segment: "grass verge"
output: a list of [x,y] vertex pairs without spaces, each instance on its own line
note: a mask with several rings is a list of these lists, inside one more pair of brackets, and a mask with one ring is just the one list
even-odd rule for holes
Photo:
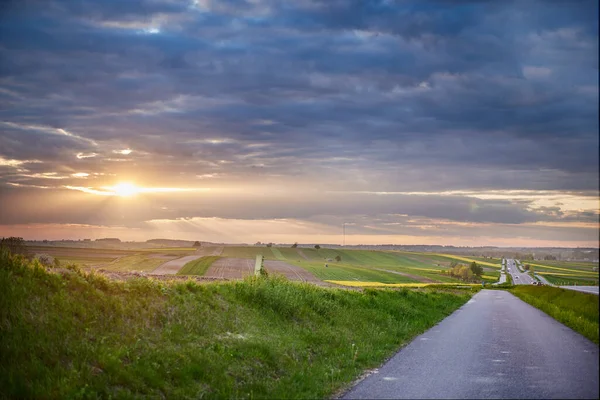
[[198,259],[189,262],[184,265],[177,273],[177,275],[196,275],[203,276],[209,268],[213,263],[222,257],[216,256],[205,256]]
[[511,292],[522,300],[543,311],[550,316],[598,344],[599,342],[599,297],[596,295],[547,286],[541,286],[519,285],[510,289]]
[[77,266],[51,273],[36,263],[29,263],[2,250],[0,254],[0,347],[0,392],[11,398],[326,398],[350,383],[366,369],[376,367],[414,337],[428,329],[462,305],[471,297],[469,292],[422,289],[348,291],[295,283],[279,278],[250,278],[244,281],[210,284],[163,282],[145,278],[135,278],[126,282],[109,281],[103,275],[82,272]]

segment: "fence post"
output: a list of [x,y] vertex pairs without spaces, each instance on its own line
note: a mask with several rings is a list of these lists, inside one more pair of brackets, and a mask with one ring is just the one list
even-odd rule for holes
[[260,276],[262,275],[264,266],[263,265],[263,256],[262,254],[258,254],[256,257],[254,272],[255,276]]

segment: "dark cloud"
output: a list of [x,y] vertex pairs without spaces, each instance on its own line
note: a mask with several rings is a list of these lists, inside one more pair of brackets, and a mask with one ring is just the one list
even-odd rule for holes
[[[55,1],[6,3],[0,13],[0,161],[0,181],[4,191],[9,183],[56,187],[82,184],[97,187],[125,179],[165,187],[249,185],[319,190],[420,191],[515,189],[594,192],[598,190],[598,5],[596,1],[541,1],[519,2],[475,1],[302,1],[287,3],[271,1]],[[299,201],[243,203],[225,199],[229,212],[215,205],[198,210],[193,202],[171,217],[216,215],[234,218],[311,218],[316,215],[401,213],[463,221],[517,224],[583,218],[548,209],[533,211],[525,205],[467,199],[406,197],[396,204],[370,199],[364,203],[335,198],[329,203],[298,197]],[[137,221],[167,215],[150,207]],[[15,212],[10,221],[35,220]],[[87,209],[70,217],[71,223],[84,218]],[[80,171],[91,175],[85,181],[71,176]],[[134,150],[129,156],[114,153],[127,148]],[[53,173],[65,179],[47,178]]]

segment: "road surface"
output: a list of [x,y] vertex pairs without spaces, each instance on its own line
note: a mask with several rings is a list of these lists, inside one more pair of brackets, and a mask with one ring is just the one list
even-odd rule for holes
[[500,276],[499,281],[493,284],[493,285],[497,285],[502,284],[506,282],[506,274],[503,272],[501,272]]
[[375,373],[367,377],[342,397],[347,399],[406,398],[536,398],[540,399],[561,398],[598,398],[599,351],[597,345],[538,310],[505,291],[482,290],[465,305],[436,326],[414,340]]
[[599,295],[599,287],[597,286],[560,286],[561,288],[566,289],[578,291],[586,293],[590,293],[594,294]]
[[535,279],[531,277],[528,273],[519,271],[521,270],[516,266],[517,261],[513,259],[506,259],[506,266],[507,272],[511,275],[514,285],[533,284],[534,281],[535,283]]

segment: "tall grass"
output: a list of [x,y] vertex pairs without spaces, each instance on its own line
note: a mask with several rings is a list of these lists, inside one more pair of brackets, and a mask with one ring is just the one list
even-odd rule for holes
[[250,278],[244,281],[202,285],[192,282],[170,284],[140,277],[126,282],[113,282],[98,274],[81,272],[77,267],[53,272],[3,251],[0,255],[0,394],[14,398],[325,398],[348,384],[366,369],[377,366],[401,346],[442,319],[467,301],[471,294],[422,289],[418,291],[367,289],[363,292],[330,289],[290,282],[281,278]]
[[513,287],[510,291],[524,301],[543,311],[552,317],[596,343],[599,344],[599,298],[597,295],[584,293],[570,290],[547,286],[518,285]]

